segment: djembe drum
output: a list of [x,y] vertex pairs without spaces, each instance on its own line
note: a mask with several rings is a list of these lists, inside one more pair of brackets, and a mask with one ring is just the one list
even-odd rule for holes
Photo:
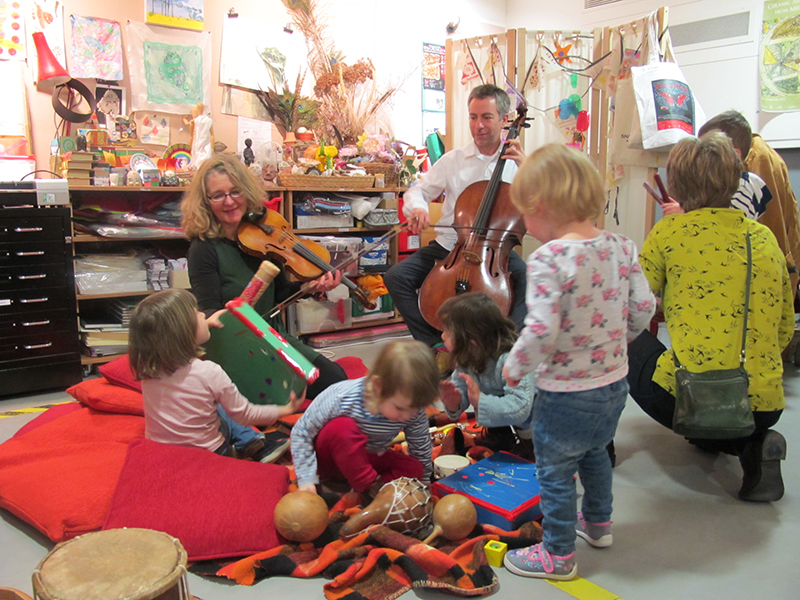
[[179,540],[165,533],[147,529],[114,529],[86,534],[58,544],[38,565],[32,576],[34,599],[50,600],[190,600],[187,578],[187,554]]
[[431,525],[431,515],[433,508],[433,500],[427,487],[417,479],[402,477],[385,484],[379,491],[372,503],[359,513],[351,517],[340,530],[340,536],[344,538],[352,537],[374,525],[384,525],[403,534],[415,537],[424,537],[430,533]]

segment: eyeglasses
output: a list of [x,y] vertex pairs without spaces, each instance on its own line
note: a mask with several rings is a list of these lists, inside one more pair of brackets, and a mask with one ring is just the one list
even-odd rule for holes
[[216,193],[208,197],[209,201],[213,203],[221,203],[225,201],[226,197],[229,197],[233,200],[237,200],[243,196],[243,192],[240,190],[233,190],[226,193],[222,192]]

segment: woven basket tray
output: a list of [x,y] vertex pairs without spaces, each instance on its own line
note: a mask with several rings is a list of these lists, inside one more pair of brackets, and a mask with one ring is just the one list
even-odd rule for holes
[[289,188],[302,188],[318,190],[338,189],[370,188],[374,187],[374,176],[329,176],[289,174],[278,173],[278,185]]
[[362,163],[359,166],[365,169],[368,174],[372,175],[383,174],[384,176],[385,185],[389,187],[397,186],[399,183],[399,175],[394,165],[392,164],[376,162],[370,163]]

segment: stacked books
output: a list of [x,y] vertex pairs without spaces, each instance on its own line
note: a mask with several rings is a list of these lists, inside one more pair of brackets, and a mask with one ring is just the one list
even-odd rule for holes
[[74,185],[92,185],[94,154],[91,152],[87,152],[73,151],[63,158],[59,157],[54,157],[55,161],[55,168],[52,170],[57,173]]
[[129,328],[122,323],[122,319],[111,314],[110,307],[107,306],[98,311],[80,315],[80,337],[84,354],[94,357],[125,353],[127,349],[129,334]]
[[140,299],[134,298],[114,298],[108,300],[107,308],[110,315],[120,322],[125,329],[130,325],[130,318],[132,313]]

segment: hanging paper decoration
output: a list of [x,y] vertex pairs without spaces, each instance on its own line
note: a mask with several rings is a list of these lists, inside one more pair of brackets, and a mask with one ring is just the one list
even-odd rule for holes
[[468,82],[478,78],[479,74],[474,62],[471,58],[466,58],[464,65],[462,69],[461,82],[462,85],[466,85]]
[[70,57],[70,72],[73,77],[86,78],[94,78],[117,81],[123,80],[121,31],[119,22],[112,20],[71,15],[72,33],[72,43]]
[[572,47],[572,44],[566,44],[562,46],[556,41],[554,40],[555,51],[553,53],[557,61],[561,64],[567,63],[571,63],[572,61],[568,54]]

